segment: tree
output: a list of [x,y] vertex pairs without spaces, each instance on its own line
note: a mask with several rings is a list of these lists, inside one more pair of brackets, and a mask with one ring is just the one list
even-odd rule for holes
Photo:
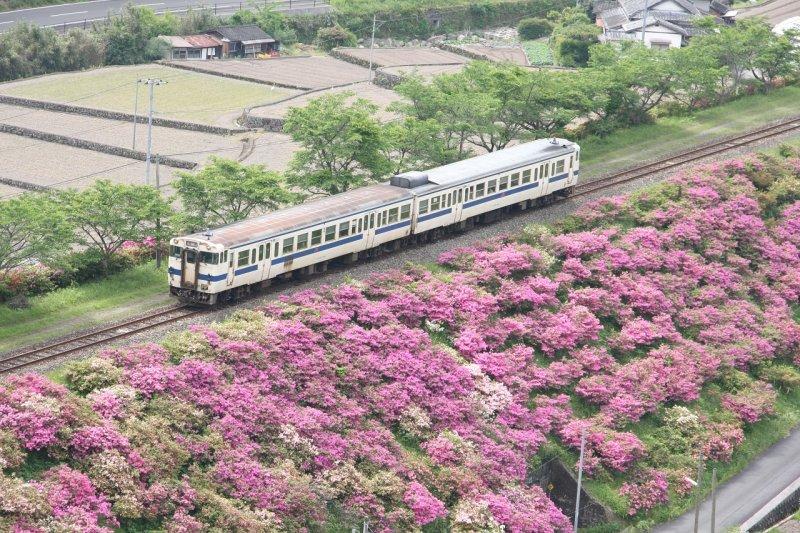
[[291,108],[287,114],[283,130],[302,146],[294,155],[290,165],[289,184],[312,194],[332,195],[357,187],[386,175],[391,168],[386,158],[382,126],[375,117],[378,107],[361,97],[351,101],[354,95],[350,92],[329,94],[313,100],[305,107]]
[[598,36],[602,30],[594,24],[583,9],[574,7],[565,9],[561,12],[557,12],[550,15],[555,21],[552,34],[554,54],[560,65],[570,67],[585,67],[589,59],[589,48],[598,42]]
[[0,202],[0,274],[31,261],[50,262],[70,252],[72,229],[68,222],[63,209],[50,195],[39,193],[27,193],[15,198]]
[[144,237],[156,234],[156,220],[166,220],[172,213],[171,208],[156,189],[146,186],[118,184],[105,180],[99,180],[90,187],[81,191],[72,190],[61,193],[60,200],[66,211],[68,220],[75,229],[75,242],[99,254],[103,268],[108,270],[112,257],[121,247],[125,241],[141,241]]
[[421,170],[450,163],[456,160],[454,151],[448,149],[442,139],[442,127],[435,119],[421,120],[414,117],[405,117],[404,119],[390,122],[384,126],[384,133],[385,142],[384,147],[387,160],[391,163],[390,174],[396,174],[412,170]]
[[106,63],[111,64],[133,64],[163,58],[163,44],[156,38],[160,35],[175,35],[180,26],[179,18],[169,13],[163,16],[157,16],[153,10],[147,7],[141,7],[130,4],[126,4],[119,16],[112,18],[109,24],[105,25],[103,29],[103,35],[106,45]]
[[236,161],[214,157],[199,173],[179,172],[177,180],[172,183],[183,208],[181,215],[181,227],[191,231],[228,224],[244,219],[255,213],[273,210],[285,205],[296,202],[299,198],[284,188],[281,177],[277,173],[266,170],[263,165],[244,165]]
[[517,28],[519,37],[522,40],[533,40],[550,35],[553,30],[553,23],[546,19],[542,18],[525,18],[520,21]]
[[324,50],[329,51],[337,47],[342,47],[355,46],[357,43],[357,39],[354,33],[338,25],[321,28],[316,33],[315,44]]
[[714,57],[704,53],[700,47],[690,46],[670,50],[669,54],[675,71],[681,73],[674,79],[672,96],[688,108],[692,109],[716,102],[724,89],[722,84],[727,75],[728,69],[719,65]]
[[252,10],[242,10],[238,11],[231,16],[230,22],[233,24],[257,24],[261,29],[284,45],[292,44],[298,41],[296,32],[289,27],[288,20],[284,14],[276,10],[274,4],[268,4],[253,4]]

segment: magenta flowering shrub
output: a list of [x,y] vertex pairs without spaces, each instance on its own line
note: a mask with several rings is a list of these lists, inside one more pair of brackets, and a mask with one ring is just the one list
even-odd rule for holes
[[[431,524],[461,531],[559,532],[571,529],[566,517],[539,487],[527,485],[529,463],[547,440],[576,452],[585,437],[585,474],[617,481],[630,506],[620,513],[641,514],[688,490],[683,479],[697,452],[714,461],[729,461],[749,425],[773,413],[777,392],[747,372],[775,359],[788,366],[800,351],[800,329],[792,316],[800,291],[800,204],[779,204],[756,191],[748,176],[770,170],[759,161],[704,166],[639,194],[590,203],[564,225],[572,231],[527,230],[519,241],[505,237],[442,254],[437,272],[415,267],[379,274],[359,283],[301,291],[257,311],[240,312],[223,324],[195,326],[165,342],[105,351],[99,358],[74,365],[67,374],[69,389],[32,375],[8,378],[0,387],[0,529],[105,531],[131,524],[172,531],[318,531],[329,521],[352,526],[368,520],[373,531],[407,531]],[[652,417],[665,431],[643,436],[638,421]],[[43,461],[47,464],[27,482],[15,474]],[[717,407],[714,413],[701,412],[701,396]]]

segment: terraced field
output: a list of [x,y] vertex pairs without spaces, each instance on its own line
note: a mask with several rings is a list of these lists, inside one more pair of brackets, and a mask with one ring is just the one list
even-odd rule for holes
[[[241,76],[252,79],[264,84],[282,84],[307,90],[323,88],[350,83],[354,83],[368,79],[368,69],[330,57],[314,56],[305,57],[291,57],[262,60],[244,60],[198,61],[173,62],[170,64],[187,65],[220,76],[230,75]],[[292,90],[282,89],[284,96],[292,95]]]
[[[243,108],[280,99],[294,93],[287,90],[254,83],[176,69],[160,65],[136,65],[104,68],[80,72],[55,74],[0,85],[0,94],[64,103],[130,113],[134,112],[136,97],[136,79],[158,78],[168,82],[155,89],[155,116],[179,120],[231,127]],[[146,112],[148,104],[146,87],[141,86],[138,95],[138,108],[141,113]]]
[[[469,60],[464,56],[436,48],[419,47],[421,48],[405,47],[401,48],[377,48],[373,50],[373,64],[380,66],[421,65],[446,64],[454,64],[465,63]],[[369,61],[371,51],[367,48],[341,48],[337,51],[364,61]]]

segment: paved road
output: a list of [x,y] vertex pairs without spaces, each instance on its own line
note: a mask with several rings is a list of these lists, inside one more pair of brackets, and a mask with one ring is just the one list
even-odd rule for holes
[[773,26],[789,18],[796,16],[800,16],[800,1],[796,0],[769,0],[760,5],[740,10],[740,17],[746,17],[759,16],[766,17]]
[[[89,1],[24,9],[0,13],[0,32],[6,31],[16,23],[26,21],[40,25],[67,29],[71,27],[89,27],[92,22],[105,19],[109,14],[116,14],[129,0],[91,0]],[[218,14],[230,14],[243,7],[247,7],[251,2],[246,0],[133,0],[133,4],[150,7],[158,13],[171,12],[179,13],[184,12],[190,7],[197,8],[204,6],[214,10]],[[266,3],[272,4],[280,11],[302,12],[309,11],[323,11],[329,9],[326,0],[262,0]]]
[[[789,436],[775,445],[749,464],[745,469],[720,487],[718,491],[716,514],[716,532],[724,532],[743,523],[800,476],[800,428],[796,428]],[[692,511],[674,520],[655,529],[653,533],[689,533],[693,531],[694,513]],[[711,531],[710,526],[711,502],[709,498],[701,507],[699,531],[705,533]]]

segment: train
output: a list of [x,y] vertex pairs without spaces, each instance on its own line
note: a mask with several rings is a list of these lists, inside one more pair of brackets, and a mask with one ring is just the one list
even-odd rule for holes
[[513,208],[525,209],[542,205],[571,194],[579,177],[580,149],[579,144],[560,138],[531,141],[424,171],[410,171],[392,176],[388,182],[358,188],[205,231],[172,238],[170,242],[168,273],[170,292],[182,302],[209,306],[238,299],[255,290],[267,287],[276,279],[325,271],[332,260],[351,262],[397,248],[411,241],[418,242],[434,239],[447,232],[467,229],[476,223],[496,219]]

